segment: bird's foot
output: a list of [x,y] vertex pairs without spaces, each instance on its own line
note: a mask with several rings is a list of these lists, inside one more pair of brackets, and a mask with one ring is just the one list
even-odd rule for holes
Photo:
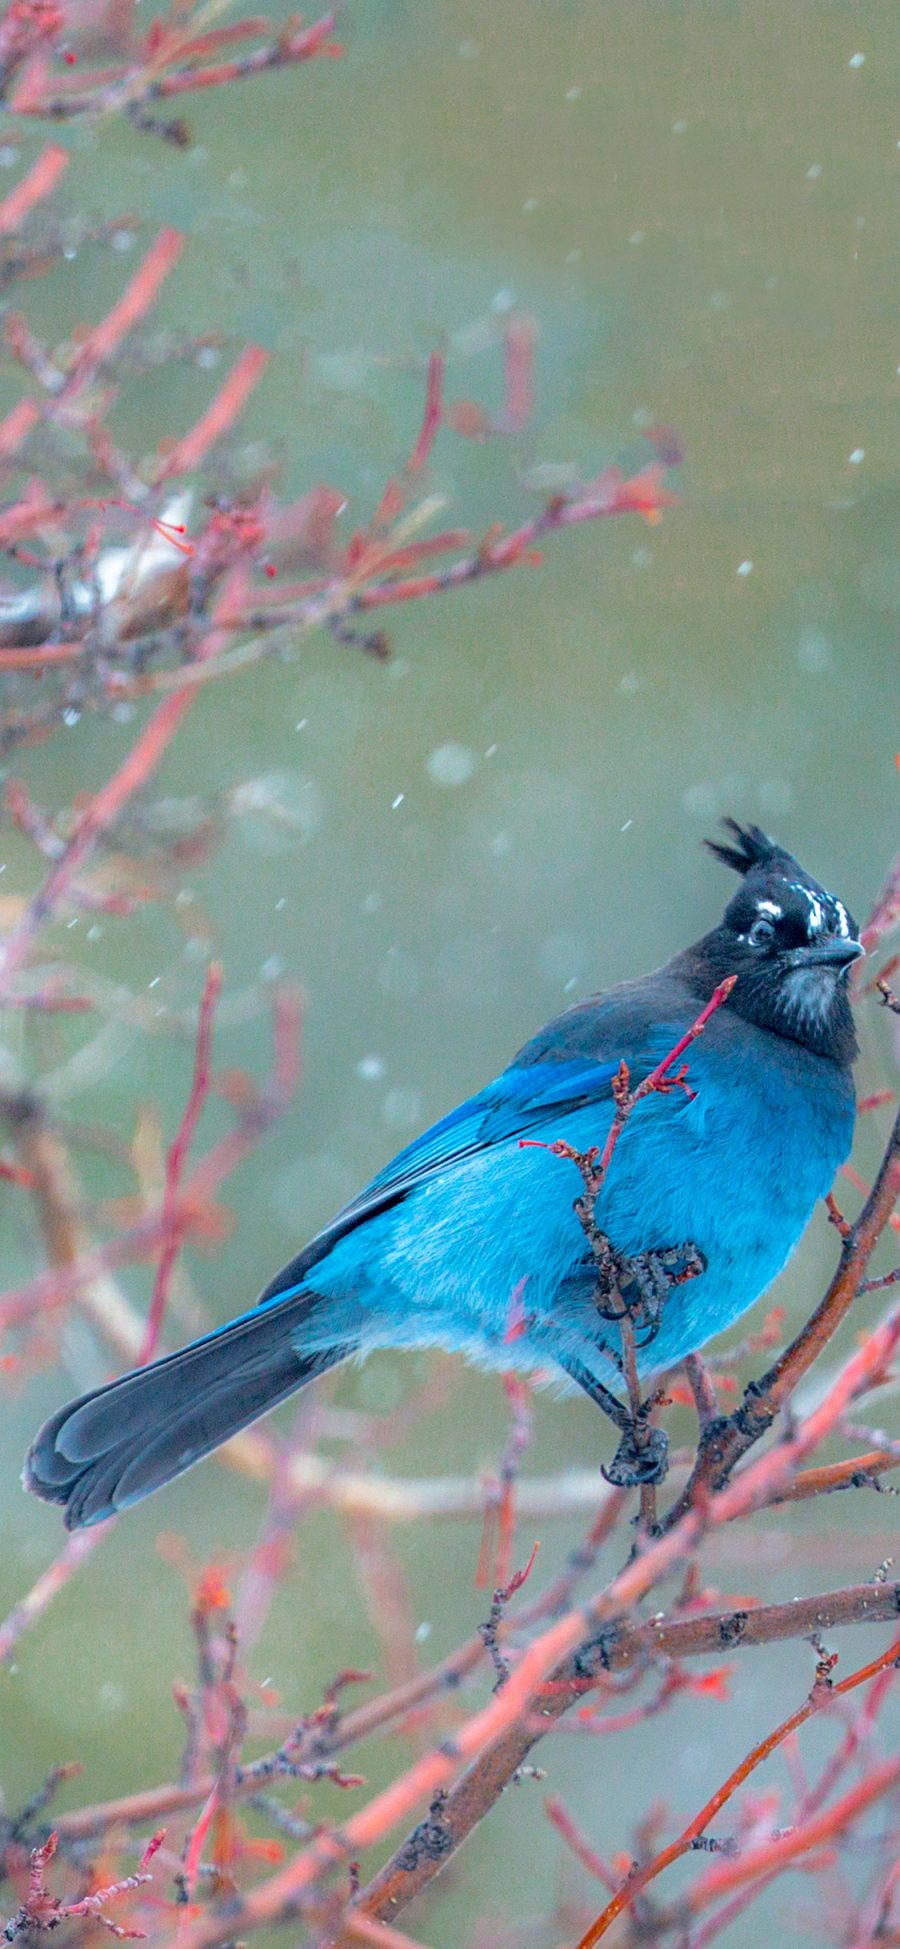
[[601,1471],[605,1479],[614,1487],[629,1488],[658,1484],[665,1478],[668,1467],[668,1437],[663,1430],[647,1425],[638,1429],[633,1422],[624,1432],[611,1463]]
[[707,1261],[695,1245],[689,1242],[630,1255],[610,1250],[610,1290],[598,1296],[597,1309],[601,1318],[613,1321],[628,1317],[636,1329],[635,1342],[639,1350],[649,1346],[660,1331],[665,1303],[670,1290],[685,1283],[705,1270]]

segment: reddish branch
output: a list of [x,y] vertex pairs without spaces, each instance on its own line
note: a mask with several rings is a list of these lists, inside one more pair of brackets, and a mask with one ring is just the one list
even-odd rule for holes
[[[291,1915],[323,1878],[384,1836],[415,1809],[441,1795],[441,1850],[415,1850],[413,1836],[360,1900],[364,1911],[390,1919],[434,1876],[502,1792],[539,1735],[533,1730],[534,1717],[553,1721],[561,1685],[572,1691],[583,1683],[583,1649],[611,1624],[623,1622],[640,1599],[695,1551],[703,1536],[722,1522],[751,1512],[779,1492],[805,1455],[837,1424],[850,1399],[884,1370],[885,1362],[900,1340],[900,1310],[855,1355],[819,1405],[775,1455],[763,1455],[715,1499],[686,1511],[676,1527],[647,1546],[604,1590],[540,1634],[520,1654],[503,1687],[448,1740],[433,1749],[343,1824],[320,1834],[276,1875],[249,1894],[227,1918],[208,1915],[187,1928],[180,1949],[214,1949],[238,1932],[275,1923]],[[734,1635],[739,1642],[751,1613],[742,1613]],[[456,1787],[447,1792],[460,1766],[467,1767]]]
[[62,396],[69,402],[100,369],[110,361],[127,335],[153,305],[165,280],[174,268],[184,248],[185,236],[171,228],[165,228],[159,234],[120,298],[103,320],[81,341],[74,366],[67,376]]
[[[546,1729],[589,1694],[597,1675],[640,1667],[649,1660],[705,1658],[791,1640],[864,1622],[876,1624],[895,1620],[900,1602],[900,1585],[870,1583],[743,1611],[718,1611],[682,1618],[659,1617],[646,1624],[619,1623],[601,1634],[565,1675],[547,1682],[538,1708]],[[285,1749],[298,1767],[333,1759],[380,1731],[390,1730],[428,1702],[455,1694],[462,1679],[487,1662],[484,1644],[479,1636],[431,1671],[330,1722],[311,1722]],[[174,1782],[61,1815],[56,1824],[60,1835],[68,1842],[84,1841],[120,1826],[142,1826],[188,1810],[207,1798],[216,1780],[207,1772],[186,1786]],[[259,1790],[261,1782],[277,1773],[270,1755],[240,1769],[233,1791],[242,1797]],[[448,1799],[444,1818],[449,1831],[460,1842],[471,1827],[461,1825],[461,1804],[454,1791]],[[531,1718],[515,1730],[516,1749],[524,1760],[539,1736]],[[381,1877],[367,1889],[363,1898],[372,1913],[380,1912],[375,1897]],[[480,1817],[470,1795],[471,1825]],[[421,1882],[415,1877],[409,1900],[420,1890]],[[507,1636],[517,1628],[515,1618],[507,1623]]]
[[109,1902],[135,1890],[152,1880],[149,1865],[165,1837],[162,1831],[153,1836],[144,1851],[135,1873],[96,1889],[76,1901],[66,1902],[51,1893],[45,1883],[45,1871],[57,1852],[58,1834],[53,1832],[44,1844],[32,1850],[27,1893],[20,1909],[7,1925],[3,1933],[6,1940],[13,1941],[20,1935],[54,1929],[64,1920],[77,1917],[90,1918],[100,1922],[108,1931],[120,1938],[143,1938],[144,1931],[121,1926],[105,1914]]
[[108,1271],[150,1254],[168,1234],[173,1221],[183,1235],[205,1217],[216,1191],[287,1105],[296,1089],[299,1073],[300,1000],[296,991],[284,986],[273,997],[273,1064],[267,1085],[241,1102],[235,1127],[218,1141],[194,1168],[183,1187],[181,1199],[166,1210],[163,1202],[120,1237],[81,1255],[72,1266],[47,1272],[0,1300],[0,1329],[32,1320],[37,1309],[61,1306],[80,1287]]
[[[193,700],[193,689],[186,687],[163,699],[120,767],[87,804],[65,848],[4,943],[0,968],[4,989],[28,957],[38,930],[57,912],[68,895],[72,883],[102,836],[107,832],[131,797],[141,788],[156,769]],[[234,606],[244,585],[243,571],[233,571],[226,581],[208,633],[197,653],[199,660],[215,655],[221,646],[222,632],[217,620],[218,614]]]
[[[751,1750],[672,1843],[643,1865],[635,1864],[602,1912],[581,1938],[577,1949],[592,1949],[608,1932],[616,1918],[636,1900],[646,1887],[678,1859],[692,1850],[740,1786],[744,1784],[754,1770],[813,1716],[883,1672],[896,1670],[900,1656],[900,1637],[876,1659],[838,1683],[833,1683],[828,1673],[821,1670],[807,1701]],[[714,1872],[700,1882],[707,1892],[698,1901],[696,1889],[687,1899],[692,1913],[704,1905],[718,1893],[726,1892],[731,1883],[718,1883]],[[767,1874],[774,1866],[769,1845],[757,1851]]]
[[212,962],[208,968],[199,1014],[193,1081],[181,1123],[166,1160],[165,1187],[161,1218],[163,1237],[147,1319],[145,1337],[136,1364],[141,1365],[153,1359],[159,1345],[172,1275],[189,1223],[181,1190],[183,1174],[202,1109],[207,1099],[212,1081],[211,1056],[214,1015],[222,984],[222,970],[219,964]]
[[13,113],[58,120],[126,113],[137,128],[162,135],[182,146],[191,139],[185,123],[160,120],[151,113],[153,104],[206,88],[226,85],[278,67],[305,63],[319,56],[339,56],[343,50],[332,37],[337,15],[330,11],[306,28],[295,19],[252,51],[212,61],[208,58],[248,39],[272,34],[272,25],[266,16],[250,18],[225,27],[192,34],[190,14],[157,19],[128,53],[127,60],[102,69],[53,75],[47,57],[36,50],[58,47],[69,24],[64,11],[49,0],[14,0],[4,33],[0,29],[0,78],[6,82],[24,62],[28,62],[11,102]]
[[251,346],[245,349],[214,399],[192,430],[179,441],[166,448],[156,478],[157,487],[173,477],[182,476],[193,471],[202,463],[210,449],[234,424],[252,391],[259,382],[268,363],[268,354],[259,347]]
[[69,161],[68,153],[57,145],[48,144],[42,151],[24,178],[0,203],[0,236],[4,237],[14,235],[31,209],[54,190],[67,169]]

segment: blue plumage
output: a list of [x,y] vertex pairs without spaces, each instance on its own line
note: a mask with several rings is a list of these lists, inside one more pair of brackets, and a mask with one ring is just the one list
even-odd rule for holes
[[[280,1273],[251,1312],[198,1342],[63,1409],[40,1432],[27,1460],[26,1480],[40,1495],[64,1503],[69,1526],[93,1522],[142,1497],[335,1361],[376,1347],[447,1346],[486,1366],[548,1368],[598,1394],[619,1387],[617,1327],[599,1313],[597,1272],[572,1205],[582,1186],[573,1164],[544,1147],[561,1138],[579,1152],[603,1144],[614,1110],[612,1083],[623,1057],[636,1086],[692,1024],[723,974],[737,974],[736,986],[689,1053],[691,1089],[642,1098],[623,1130],[597,1203],[596,1222],[624,1257],[691,1246],[702,1256],[703,1272],[666,1292],[656,1334],[638,1334],[644,1374],[670,1366],[733,1322],[776,1278],[851,1145],[854,1117],[851,1063],[856,1050],[844,976],[861,948],[847,911],[756,828],[731,827],[738,847],[714,847],[743,877],[721,925],[661,970],[572,1009],[523,1048],[503,1075],[406,1147],[300,1256]],[[519,1317],[515,1336],[509,1334],[514,1295]]]

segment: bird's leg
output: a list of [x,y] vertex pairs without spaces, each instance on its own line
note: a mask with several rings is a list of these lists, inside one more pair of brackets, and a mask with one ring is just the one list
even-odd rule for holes
[[[561,1359],[561,1363],[570,1377],[609,1418],[620,1432],[619,1446],[611,1464],[602,1470],[604,1476],[613,1486],[628,1487],[643,1486],[661,1481],[667,1472],[668,1439],[664,1431],[648,1425],[647,1417],[655,1403],[653,1398],[643,1402],[635,1415],[578,1360],[573,1357]],[[615,1359],[611,1349],[606,1347],[607,1357]]]
[[[667,1472],[668,1437],[649,1422],[657,1397],[641,1398],[636,1352],[647,1347],[659,1332],[668,1292],[704,1271],[707,1260],[691,1242],[629,1256],[617,1250],[596,1226],[590,1241],[596,1276],[594,1301],[599,1317],[617,1325],[623,1353],[602,1342],[604,1354],[617,1365],[628,1388],[629,1406],[623,1404],[578,1361],[564,1363],[573,1380],[599,1405],[620,1431],[620,1443],[612,1462],[602,1472],[614,1486],[648,1488],[662,1480]],[[644,1329],[639,1340],[636,1330],[639,1324]]]

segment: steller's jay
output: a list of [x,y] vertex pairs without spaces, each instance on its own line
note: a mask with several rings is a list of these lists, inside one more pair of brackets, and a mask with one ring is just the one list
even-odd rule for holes
[[[862,947],[848,911],[758,828],[727,820],[731,844],[706,843],[742,880],[719,925],[659,970],[574,1006],[527,1043],[503,1074],[409,1145],[270,1283],[253,1309],[194,1343],[65,1406],[47,1421],[28,1454],[24,1480],[40,1497],[63,1504],[68,1528],[92,1524],[148,1495],[330,1366],[375,1348],[443,1345],[488,1368],[555,1369],[601,1404],[625,1431],[618,1329],[598,1297],[598,1267],[572,1205],[578,1188],[571,1167],[545,1146],[561,1138],[580,1154],[604,1142],[614,1111],[612,1084],[623,1057],[634,1088],[671,1050],[726,975],[738,978],[689,1055],[691,1089],[644,1096],[622,1130],[597,1202],[596,1218],[620,1266],[682,1266],[660,1296],[650,1330],[637,1338],[641,1374],[670,1368],[734,1321],[778,1275],[851,1146],[855,1109],[851,1066],[857,1051],[846,978]],[[640,1292],[634,1319],[648,1318]]]

